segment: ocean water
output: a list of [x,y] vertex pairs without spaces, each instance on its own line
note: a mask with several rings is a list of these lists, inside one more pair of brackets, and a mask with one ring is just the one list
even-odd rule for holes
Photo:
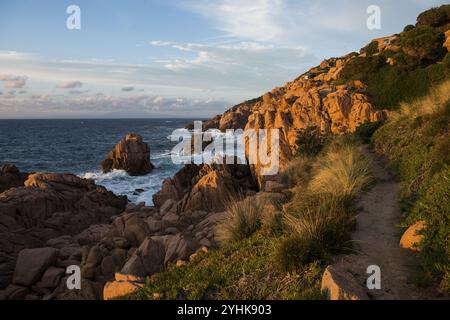
[[[96,183],[119,195],[126,195],[131,202],[144,202],[148,205],[152,205],[152,195],[159,190],[164,179],[173,175],[180,169],[181,165],[172,164],[170,152],[176,142],[171,142],[169,137],[174,130],[182,128],[192,120],[188,119],[115,119],[93,120],[61,120],[0,120],[0,164],[14,164],[23,172],[49,172],[72,173],[84,178],[94,179]],[[118,170],[105,174],[101,172],[100,163],[113,148],[117,142],[127,134],[132,132],[140,134],[151,148],[151,161],[156,167],[150,174],[140,177],[130,177],[123,171]]]

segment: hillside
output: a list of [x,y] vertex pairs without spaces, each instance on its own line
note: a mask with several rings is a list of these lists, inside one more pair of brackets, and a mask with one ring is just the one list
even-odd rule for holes
[[[408,285],[424,288],[421,298],[435,298],[448,291],[449,269],[449,158],[448,80],[450,75],[450,4],[421,13],[415,26],[409,25],[400,33],[373,41],[356,53],[326,60],[294,80],[257,98],[238,105],[208,121],[204,128],[237,129],[279,128],[281,132],[283,174],[279,176],[277,182],[266,182],[252,167],[252,174],[261,192],[273,192],[273,185],[277,186],[285,197],[272,199],[270,204],[241,200],[239,210],[232,204],[224,209],[232,218],[226,227],[219,224],[218,228],[231,229],[233,236],[227,238],[220,249],[195,254],[189,261],[172,265],[164,272],[150,277],[145,288],[129,297],[143,299],[216,299],[323,299],[322,273],[338,254],[352,252],[351,242],[359,235],[354,230],[359,196],[376,183],[381,190],[384,186],[372,178],[366,156],[360,152],[357,139],[368,143],[374,133],[373,144],[377,152],[391,159],[401,182],[401,194],[392,194],[394,202],[402,199],[403,223],[404,229],[424,219],[426,227],[409,244],[409,248],[420,254],[421,270],[409,269],[415,279],[408,279]],[[367,298],[348,273],[338,271],[330,277],[347,279],[339,290],[345,294],[339,298]],[[393,223],[387,230],[395,246],[387,248],[400,258],[394,260],[401,264],[404,254],[395,242],[399,230]],[[394,222],[402,220],[398,210],[390,213]],[[392,294],[378,298],[393,298]],[[330,288],[340,287],[335,282]],[[409,254],[408,262],[415,258]]]

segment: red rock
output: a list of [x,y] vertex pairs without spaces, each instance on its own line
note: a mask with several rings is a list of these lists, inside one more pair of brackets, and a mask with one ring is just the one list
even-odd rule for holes
[[125,170],[129,175],[136,176],[145,175],[151,172],[154,167],[150,161],[150,149],[147,144],[143,142],[143,138],[136,134],[128,134],[115,146],[114,150],[109,153],[107,158],[102,163],[103,172],[109,172],[114,169]]

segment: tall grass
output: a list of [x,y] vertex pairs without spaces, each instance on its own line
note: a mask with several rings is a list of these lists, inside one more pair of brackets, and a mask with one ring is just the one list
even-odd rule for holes
[[243,199],[236,199],[231,201],[227,204],[225,217],[217,224],[217,230],[218,240],[222,242],[242,240],[249,237],[261,228],[263,219],[262,208],[253,198],[248,197]]
[[282,172],[281,175],[282,182],[291,186],[305,185],[309,180],[312,167],[312,157],[306,156],[298,156],[289,162]]
[[351,141],[341,138],[337,138],[316,158],[308,158],[312,169],[309,181],[303,186],[297,187],[293,196],[289,203],[284,206],[283,219],[288,231],[286,238],[280,244],[277,254],[277,259],[283,269],[288,271],[295,270],[308,263],[318,260],[327,259],[331,254],[351,249],[351,239],[350,234],[355,222],[354,212],[351,199],[367,186],[371,182],[371,177],[368,162]]
[[447,80],[430,91],[428,95],[422,98],[409,103],[405,102],[401,103],[399,111],[393,113],[391,117],[392,119],[397,120],[405,116],[408,117],[416,117],[434,114],[438,112],[444,108],[446,103],[450,100],[450,80]]
[[359,152],[355,146],[345,142],[333,143],[322,156],[318,160],[314,168],[313,176],[309,188],[312,193],[322,193],[331,195],[335,197],[353,197],[372,181],[368,162],[364,156]]

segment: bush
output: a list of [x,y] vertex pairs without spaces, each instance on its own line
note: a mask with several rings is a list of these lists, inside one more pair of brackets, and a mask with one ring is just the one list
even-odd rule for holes
[[224,242],[229,241],[237,241],[245,239],[249,237],[262,227],[262,208],[254,201],[248,197],[244,199],[232,201],[227,205],[225,218],[217,225],[218,236],[219,240]]
[[328,194],[337,197],[353,197],[371,182],[371,176],[368,162],[362,154],[353,146],[346,143],[335,143],[328,148],[327,152],[319,158],[314,169],[314,175],[311,181],[309,188],[313,193],[319,193]]
[[404,52],[425,62],[435,62],[441,59],[445,54],[446,49],[442,46],[445,40],[445,37],[443,33],[436,29],[427,25],[421,25],[403,34],[400,40],[400,43]]
[[355,135],[359,137],[362,141],[364,143],[370,143],[372,137],[376,130],[380,128],[383,123],[384,122],[378,121],[376,122],[367,122],[358,126],[355,132]]
[[443,25],[450,21],[450,5],[444,5],[438,8],[433,8],[422,13],[418,16],[417,20],[417,24],[420,25],[425,25],[434,27],[438,27]]
[[366,53],[368,55],[373,55],[379,52],[379,48],[378,43],[379,42],[373,41],[359,51],[362,53]]
[[339,77],[341,80],[348,81],[358,80],[365,81],[373,74],[377,72],[386,64],[386,60],[381,55],[375,55],[377,56],[361,57],[359,56],[352,59],[345,65]]
[[439,64],[431,65],[425,68],[418,68],[412,69],[408,66],[401,65],[401,61],[396,60],[399,65],[383,67],[378,73],[373,74],[368,81],[368,92],[372,98],[372,103],[379,109],[385,109],[394,110],[398,108],[400,102],[411,102],[428,94],[431,87],[438,84],[449,77],[449,73],[447,73],[443,64]]
[[404,28],[403,32],[407,32],[415,28],[415,26],[413,25],[408,25]]
[[297,147],[296,156],[306,155],[307,156],[315,156],[321,151],[327,140],[327,137],[321,134],[319,129],[316,127],[308,127],[300,132],[297,137],[296,143]]

